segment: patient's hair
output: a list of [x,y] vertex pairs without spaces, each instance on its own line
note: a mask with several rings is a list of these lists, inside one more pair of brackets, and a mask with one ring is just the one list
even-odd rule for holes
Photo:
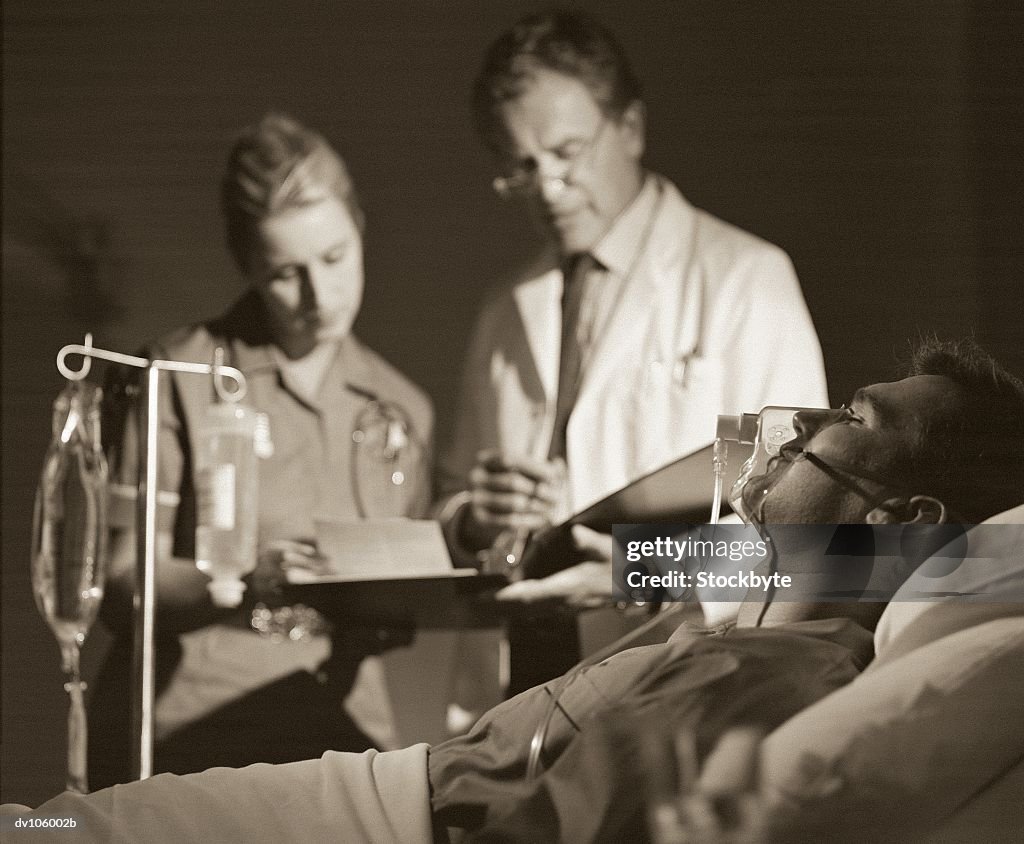
[[924,490],[940,499],[959,516],[970,522],[977,522],[1024,502],[1024,383],[1001,366],[972,340],[942,341],[931,339],[921,343],[914,352],[907,375],[942,375],[957,384],[961,391],[962,413],[935,413],[922,439],[920,452],[915,456],[916,472]]
[[229,249],[242,269],[246,270],[254,240],[254,227],[259,221],[286,211],[314,204],[329,197],[336,197],[347,207],[359,230],[363,229],[363,216],[350,175],[342,159],[322,136],[283,114],[269,113],[256,124],[242,131],[231,150],[222,182],[221,197]]
[[516,99],[525,91],[537,67],[553,70],[577,79],[585,85],[606,116],[618,119],[632,102],[641,99],[641,86],[630,65],[624,50],[612,33],[594,19],[582,13],[555,11],[525,17],[495,41],[488,50],[473,89],[472,108],[479,136],[493,149],[497,144],[499,126],[496,111],[504,103]]

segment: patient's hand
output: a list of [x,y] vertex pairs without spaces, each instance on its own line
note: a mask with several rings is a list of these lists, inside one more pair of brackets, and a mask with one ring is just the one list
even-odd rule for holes
[[572,607],[583,608],[605,605],[612,599],[612,559],[613,537],[608,534],[603,534],[581,525],[576,525],[571,529],[575,548],[586,556],[586,561],[544,578],[519,581],[504,588],[495,595],[498,600],[532,603],[539,601],[560,601]]

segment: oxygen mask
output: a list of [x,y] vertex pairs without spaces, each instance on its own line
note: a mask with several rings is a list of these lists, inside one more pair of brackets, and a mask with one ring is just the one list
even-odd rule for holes
[[[734,442],[753,445],[753,451],[743,466],[728,496],[728,503],[746,524],[757,526],[761,524],[760,513],[764,497],[772,487],[774,478],[783,463],[791,462],[803,453],[799,445],[794,442],[798,435],[794,420],[795,413],[817,409],[796,407],[768,406],[756,414],[722,415],[718,417],[715,451],[716,501],[720,501],[721,484],[726,462],[727,442]],[[717,520],[717,506],[712,515]]]

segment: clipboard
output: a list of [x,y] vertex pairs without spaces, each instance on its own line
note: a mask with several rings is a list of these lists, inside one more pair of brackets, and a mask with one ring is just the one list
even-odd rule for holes
[[327,520],[316,521],[318,549],[328,561],[325,572],[314,573],[292,568],[282,592],[286,601],[305,604],[320,611],[340,628],[352,627],[444,629],[495,625],[494,614],[476,601],[477,596],[493,591],[508,583],[503,575],[480,575],[473,569],[454,569],[438,522],[397,518],[346,522]]
[[[527,578],[544,577],[582,561],[574,546],[571,535],[571,527],[578,524],[609,534],[614,524],[668,522],[701,524],[709,522],[714,493],[714,480],[712,466],[713,444],[709,444],[641,477],[593,504],[561,523],[538,533],[532,537],[524,552],[523,571]],[[728,446],[728,459],[723,486],[723,512],[731,512],[725,499],[739,475],[743,465],[753,452],[753,445],[730,442]]]

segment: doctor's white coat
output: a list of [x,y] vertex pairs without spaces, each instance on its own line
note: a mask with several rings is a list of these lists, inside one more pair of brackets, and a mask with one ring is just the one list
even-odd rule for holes
[[[668,180],[658,177],[662,194],[650,237],[604,331],[594,342],[567,430],[568,498],[564,518],[650,471],[713,441],[719,413],[755,412],[767,404],[826,407],[828,399],[821,350],[791,262],[781,249],[691,206]],[[554,421],[560,351],[562,272],[551,255],[520,281],[487,303],[473,332],[465,369],[453,441],[442,462],[442,492],[463,490],[479,449],[496,447],[508,453],[547,456]]]

